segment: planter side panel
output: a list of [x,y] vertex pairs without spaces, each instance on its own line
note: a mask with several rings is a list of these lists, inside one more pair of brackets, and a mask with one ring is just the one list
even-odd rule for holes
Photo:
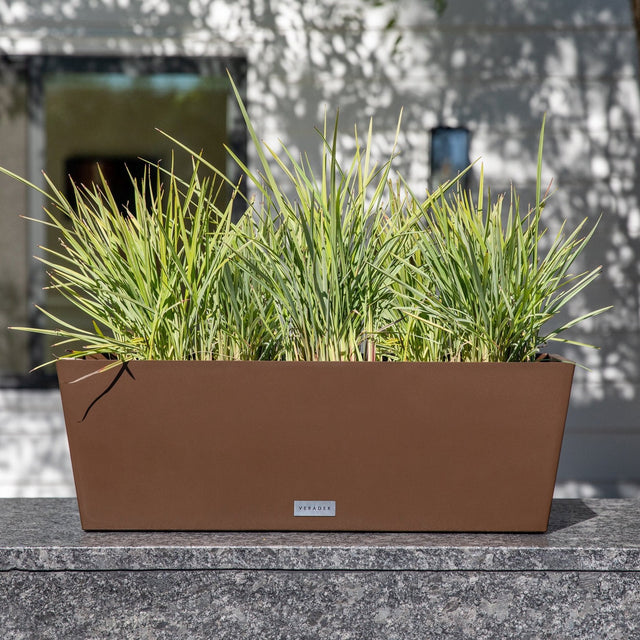
[[[150,362],[134,362],[73,382],[104,365],[104,361],[61,361],[58,370],[82,524],[84,529],[478,531],[544,531],[547,526],[574,367],[563,363],[467,364],[441,363]],[[335,503],[335,515],[318,517],[294,516],[294,501]]]

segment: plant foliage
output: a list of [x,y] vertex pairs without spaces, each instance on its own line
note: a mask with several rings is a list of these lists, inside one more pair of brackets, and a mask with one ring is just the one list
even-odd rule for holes
[[[379,166],[372,160],[372,125],[363,141],[355,131],[355,150],[347,163],[342,163],[337,121],[318,132],[322,151],[319,172],[305,155],[298,159],[283,145],[275,151],[260,140],[234,87],[259,162],[254,170],[232,155],[255,194],[246,199],[228,177],[178,141],[173,141],[194,158],[191,177],[177,176],[172,167],[150,166],[144,181],[134,183],[136,198],[123,216],[104,177],[97,186],[75,185],[72,204],[51,181],[42,193],[48,201],[46,222],[59,236],[59,245],[44,248],[43,261],[54,287],[92,322],[86,329],[43,309],[51,328],[29,330],[57,337],[55,358],[104,354],[117,359],[212,359],[522,361],[534,359],[547,342],[564,339],[560,334],[603,309],[552,325],[566,305],[599,275],[599,268],[572,275],[570,270],[596,229],[586,230],[586,220],[570,231],[563,227],[544,253],[542,215],[547,197],[541,197],[542,128],[539,147],[536,204],[522,213],[517,193],[486,198],[482,171],[476,198],[460,189],[457,178],[419,199],[392,171],[393,154]],[[232,222],[233,201],[240,198],[247,210],[238,222]],[[0,170],[32,187],[38,188],[5,169]]]

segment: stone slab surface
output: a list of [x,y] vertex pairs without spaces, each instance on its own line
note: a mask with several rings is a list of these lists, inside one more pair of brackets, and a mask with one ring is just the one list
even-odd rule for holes
[[378,534],[258,532],[248,533],[120,533],[82,532],[73,499],[0,499],[0,637],[7,640],[136,639],[337,639],[423,640],[432,638],[605,639],[640,639],[640,500],[555,500],[548,534]]
[[0,627],[3,639],[46,640],[122,639],[185,640],[211,639],[220,640],[428,640],[432,639],[515,640],[635,639],[640,637],[640,574],[592,572],[368,572],[244,571],[40,572],[10,572],[0,575]]
[[0,499],[0,570],[191,570],[206,569],[295,570],[496,571],[566,570],[581,571],[640,571],[640,500],[555,500],[552,508],[549,530],[546,534],[500,534],[268,532],[85,532],[81,529],[75,499]]

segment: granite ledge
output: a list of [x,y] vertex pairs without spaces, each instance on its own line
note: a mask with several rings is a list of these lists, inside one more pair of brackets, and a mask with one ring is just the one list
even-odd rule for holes
[[320,571],[543,571],[640,572],[640,500],[557,500],[553,503],[549,531],[544,534],[349,533],[265,532],[85,532],[81,529],[75,499],[0,499],[0,571],[160,571],[233,570]]

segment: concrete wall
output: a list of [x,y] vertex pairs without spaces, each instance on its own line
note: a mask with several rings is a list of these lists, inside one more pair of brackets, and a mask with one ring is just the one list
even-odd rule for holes
[[0,497],[66,497],[75,495],[69,454],[58,390],[11,390],[5,389],[0,392]]
[[[548,117],[545,153],[545,179],[554,178],[555,194],[547,212],[550,228],[557,229],[561,220],[603,219],[582,264],[586,266],[604,265],[604,276],[570,311],[574,313],[612,303],[616,308],[574,334],[574,338],[602,346],[597,352],[559,346],[554,349],[585,364],[591,371],[578,370],[559,476],[559,495],[634,493],[640,484],[640,428],[639,313],[640,193],[636,180],[639,166],[640,110],[637,70],[638,55],[628,0],[566,0],[558,4],[535,0],[450,0],[445,14],[438,18],[427,0],[404,0],[376,8],[359,0],[326,0],[314,3],[297,0],[8,0],[0,5],[0,51],[10,54],[241,55],[248,59],[247,103],[257,128],[269,143],[281,138],[295,149],[317,150],[313,126],[340,107],[342,128],[348,138],[356,121],[363,128],[373,116],[376,147],[382,157],[390,151],[399,113],[404,108],[398,166],[417,188],[428,181],[429,128],[438,125],[466,125],[472,132],[471,158],[483,157],[486,175],[495,191],[515,182],[528,202],[534,190],[537,137],[543,113]],[[24,283],[25,259],[19,240],[2,259],[11,254],[16,275],[5,281]],[[8,207],[6,197],[0,200],[1,238],[12,225],[15,207]],[[1,132],[3,145],[21,135],[20,126]],[[397,18],[393,29],[384,28],[392,17]],[[0,194],[10,187],[2,180]]]

